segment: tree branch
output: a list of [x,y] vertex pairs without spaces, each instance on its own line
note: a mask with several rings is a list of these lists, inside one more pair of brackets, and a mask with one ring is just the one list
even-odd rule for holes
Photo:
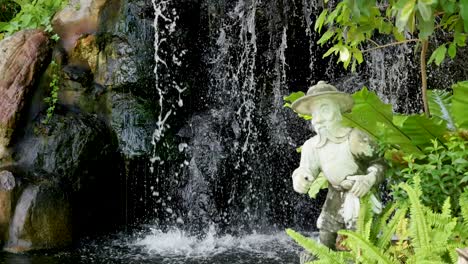
[[411,42],[417,42],[422,41],[419,39],[407,39],[409,40],[405,40],[391,43],[383,45],[379,45],[376,42],[372,41],[373,43],[378,45],[377,47],[372,48],[362,51],[364,53],[369,52],[371,51],[380,49],[389,47],[403,44]]

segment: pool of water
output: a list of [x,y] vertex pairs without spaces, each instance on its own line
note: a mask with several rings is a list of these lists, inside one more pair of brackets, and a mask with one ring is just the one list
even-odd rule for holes
[[165,232],[152,228],[148,228],[143,232],[138,232],[131,235],[125,234],[120,234],[105,238],[90,240],[84,240],[75,248],[59,252],[41,252],[21,254],[0,253],[0,263],[13,264],[58,264],[79,263],[148,264],[162,263],[167,264],[219,264],[223,263],[236,264],[246,263],[279,264],[299,263],[298,253],[302,250],[283,232],[268,235],[255,233],[238,237],[229,235],[217,235],[213,229],[203,236],[191,236],[182,231],[176,229]]

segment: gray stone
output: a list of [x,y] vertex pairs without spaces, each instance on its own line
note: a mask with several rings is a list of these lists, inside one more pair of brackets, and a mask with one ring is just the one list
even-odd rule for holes
[[12,173],[8,171],[1,171],[0,174],[0,241],[5,242],[8,237],[8,229],[12,213],[13,199],[13,194],[12,192],[16,184],[15,179]]
[[54,184],[48,183],[43,183],[36,185],[29,185],[22,193],[16,205],[13,217],[10,224],[8,241],[5,246],[4,250],[15,253],[41,249],[60,248],[70,245],[72,241],[71,212],[70,203],[61,188]]
[[126,157],[131,158],[136,156],[147,155],[150,153],[152,144],[150,144],[152,132],[154,131],[156,120],[155,114],[151,110],[149,103],[130,94],[116,93],[111,93],[108,98],[111,110],[110,118],[111,120],[111,124],[117,135],[119,142],[119,148]]

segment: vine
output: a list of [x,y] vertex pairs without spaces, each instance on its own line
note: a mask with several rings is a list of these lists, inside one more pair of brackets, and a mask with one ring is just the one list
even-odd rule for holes
[[49,84],[50,91],[50,95],[48,97],[44,98],[44,102],[48,105],[46,117],[42,122],[44,124],[48,124],[50,121],[54,113],[58,99],[58,95],[60,80],[58,72],[59,70],[59,65],[54,61],[52,61],[50,65],[51,77],[52,78]]

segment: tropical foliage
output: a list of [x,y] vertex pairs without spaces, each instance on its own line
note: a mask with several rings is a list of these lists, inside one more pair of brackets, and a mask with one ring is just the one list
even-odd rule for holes
[[[343,63],[345,69],[351,64],[353,71],[356,66],[364,61],[364,53],[377,49],[410,42],[417,43],[416,47],[420,47],[420,59],[424,112],[429,116],[427,92],[426,55],[430,38],[439,32],[448,37],[448,42],[442,42],[433,52],[428,62],[440,65],[448,54],[452,59],[456,56],[457,48],[465,46],[468,29],[468,1],[444,0],[393,0],[387,1],[365,0],[343,0],[336,4],[332,2],[328,3],[328,7],[324,9],[315,22],[315,30],[321,33],[324,26],[326,30],[318,41],[318,44],[323,45],[329,42],[333,44],[324,55],[324,57],[334,54],[338,56],[338,61]],[[383,34],[391,38],[382,38]]]
[[[3,0],[0,0],[0,8],[2,8],[16,14],[8,21],[0,20],[0,40],[4,35],[6,36],[10,35],[20,30],[27,29],[42,28],[46,31],[51,33],[52,31],[51,20],[54,14],[65,5],[68,1],[58,0],[12,0],[12,2],[7,2]],[[56,34],[51,37],[57,41],[58,37]],[[13,1],[15,5],[12,4]],[[18,10],[19,5],[19,12]]]
[[463,217],[453,217],[449,198],[446,199],[439,213],[423,205],[421,200],[422,192],[419,177],[416,177],[413,185],[403,183],[398,186],[409,196],[407,202],[400,201],[387,207],[382,215],[373,214],[368,197],[361,199],[361,208],[356,231],[349,231],[343,230],[338,233],[346,237],[344,244],[351,251],[337,252],[333,251],[313,240],[307,238],[288,228],[287,233],[298,243],[319,259],[308,263],[363,263],[367,264],[376,263],[398,264],[403,263],[455,263],[457,256],[454,248],[467,246],[468,210],[468,205],[467,201],[468,191],[464,193],[459,202],[462,207]]

